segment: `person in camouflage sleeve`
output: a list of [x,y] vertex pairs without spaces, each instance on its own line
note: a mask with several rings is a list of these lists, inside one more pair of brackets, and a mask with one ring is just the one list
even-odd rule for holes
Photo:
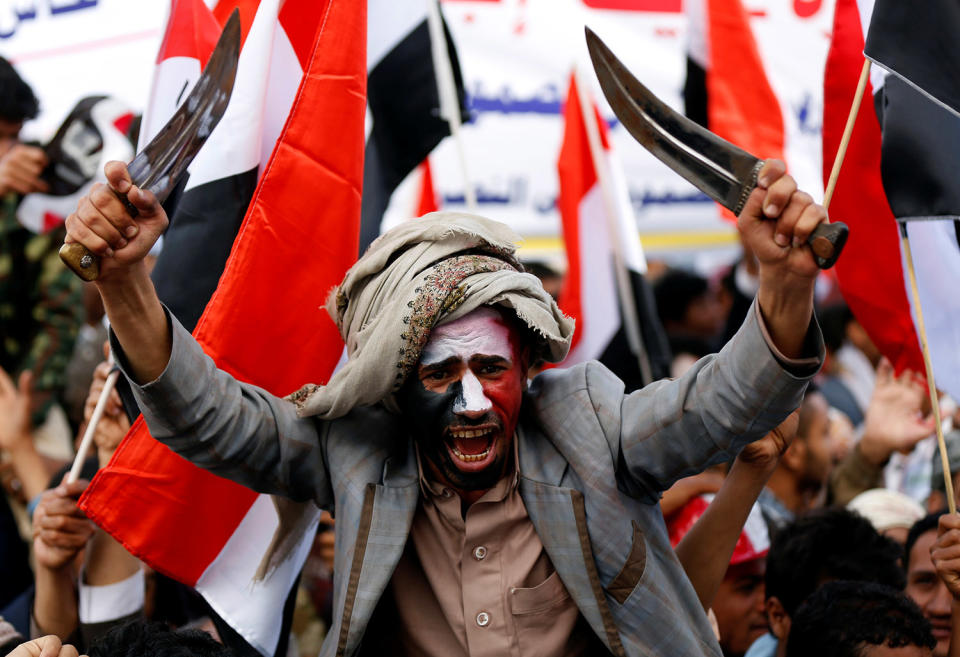
[[42,149],[18,142],[18,134],[23,122],[37,115],[38,104],[33,92],[6,60],[0,58],[0,367],[15,380],[24,370],[33,372],[32,418],[35,425],[41,423],[63,387],[66,367],[71,355],[76,334],[83,319],[82,292],[81,284],[60,262],[57,252],[65,233],[62,225],[44,234],[36,234],[20,225],[16,217],[16,209],[24,194],[47,191],[47,184],[40,176],[48,161]]

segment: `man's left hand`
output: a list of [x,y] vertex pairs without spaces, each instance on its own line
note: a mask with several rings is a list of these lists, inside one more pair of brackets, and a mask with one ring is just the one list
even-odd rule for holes
[[760,264],[761,275],[806,279],[813,279],[819,271],[811,250],[805,243],[816,227],[827,220],[826,210],[820,205],[815,203],[810,195],[798,189],[796,182],[786,171],[785,164],[779,160],[770,159],[766,161],[758,176],[758,184],[751,194],[738,219],[738,225],[745,243],[755,254]]
[[758,181],[738,219],[738,225],[745,244],[754,252],[759,264],[759,285],[757,300],[772,344],[787,358],[796,358],[802,355],[805,338],[813,311],[813,291],[818,269],[811,249],[806,242],[813,230],[826,219],[826,211],[807,194],[798,190],[794,179],[785,173],[785,164],[778,160],[767,160],[760,172]]

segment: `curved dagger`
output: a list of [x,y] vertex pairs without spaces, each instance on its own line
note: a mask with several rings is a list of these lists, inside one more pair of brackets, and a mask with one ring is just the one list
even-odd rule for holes
[[[228,20],[204,69],[190,93],[173,115],[146,147],[129,163],[128,168],[133,184],[154,194],[161,203],[166,199],[221,118],[230,100],[237,70],[241,39],[239,12],[235,9]],[[99,258],[77,242],[62,245],[59,252],[60,258],[73,272],[86,281],[96,280],[99,276]],[[114,192],[124,204],[131,217],[136,218],[139,213],[125,194]]]
[[[585,28],[587,45],[602,90],[616,116],[635,139],[661,161],[717,202],[738,216],[755,186],[763,161],[706,129],[670,108],[634,77],[612,52],[589,28]],[[848,236],[848,227],[841,222],[818,225],[808,240],[818,266],[824,269],[831,267],[839,256]]]

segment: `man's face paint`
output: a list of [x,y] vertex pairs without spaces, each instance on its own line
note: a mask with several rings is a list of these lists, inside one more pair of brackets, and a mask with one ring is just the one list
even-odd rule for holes
[[410,377],[398,394],[398,400],[423,456],[427,458],[442,482],[462,491],[477,491],[491,488],[504,473],[512,453],[512,441],[518,418],[526,378],[516,335],[505,323],[497,311],[484,306],[457,320],[435,328],[421,356],[416,375]]

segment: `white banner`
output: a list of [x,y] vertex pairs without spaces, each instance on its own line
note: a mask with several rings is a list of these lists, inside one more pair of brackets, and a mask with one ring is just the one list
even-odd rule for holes
[[[560,258],[560,218],[555,206],[558,184],[556,167],[563,130],[562,103],[565,99],[573,66],[578,65],[611,128],[611,137],[623,163],[638,224],[651,253],[686,245],[720,247],[728,258],[737,245],[732,226],[719,220],[713,203],[648,153],[618,123],[599,89],[585,45],[584,26],[590,26],[652,91],[676,109],[683,110],[681,93],[685,78],[686,22],[679,0],[445,0],[442,7],[459,53],[471,118],[462,131],[471,182],[476,187],[480,213],[508,223],[527,238],[528,254]],[[464,209],[464,182],[456,149],[448,137],[430,157],[442,209]],[[412,179],[399,189],[387,214],[387,227],[408,217],[415,206],[416,183]]]
[[142,111],[146,101],[170,0],[7,0],[0,4],[0,54],[10,60],[24,79],[30,84],[41,103],[41,116],[25,126],[22,137],[44,142],[50,138],[71,109],[82,97],[101,94],[113,96],[137,111]]

